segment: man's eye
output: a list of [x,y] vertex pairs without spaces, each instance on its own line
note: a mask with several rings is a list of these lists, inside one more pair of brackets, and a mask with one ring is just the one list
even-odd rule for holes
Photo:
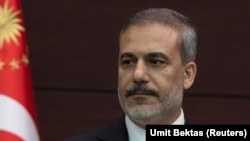
[[127,65],[131,64],[131,60],[123,60],[122,63],[123,64]]
[[129,59],[124,59],[126,60],[122,60],[121,63],[121,64],[125,66],[129,66],[133,64],[133,61]]
[[163,66],[161,65],[165,64],[165,62],[161,60],[152,60],[149,62],[153,65],[158,66]]

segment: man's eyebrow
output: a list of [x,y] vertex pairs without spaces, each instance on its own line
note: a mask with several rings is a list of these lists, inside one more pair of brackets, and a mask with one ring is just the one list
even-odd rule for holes
[[127,57],[130,58],[135,58],[136,57],[133,53],[129,52],[124,52],[126,53],[121,54],[120,59],[123,58]]
[[158,58],[163,58],[165,60],[169,60],[169,57],[164,54],[165,53],[157,52],[152,52],[145,55],[145,56],[153,58],[157,57]]

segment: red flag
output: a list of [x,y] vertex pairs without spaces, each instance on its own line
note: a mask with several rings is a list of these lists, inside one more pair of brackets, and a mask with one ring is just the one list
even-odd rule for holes
[[0,0],[0,141],[39,141],[38,123],[36,114],[36,110],[34,100],[34,96],[31,77],[30,66],[28,58],[28,54],[27,49],[25,31],[22,13],[19,0]]

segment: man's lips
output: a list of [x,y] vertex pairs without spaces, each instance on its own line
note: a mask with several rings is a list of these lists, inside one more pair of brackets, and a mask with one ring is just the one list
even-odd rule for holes
[[150,94],[143,92],[137,92],[132,95],[150,95]]
[[155,95],[150,93],[144,92],[134,92],[136,93],[132,93],[127,96],[131,96],[142,95],[148,95],[155,96]]

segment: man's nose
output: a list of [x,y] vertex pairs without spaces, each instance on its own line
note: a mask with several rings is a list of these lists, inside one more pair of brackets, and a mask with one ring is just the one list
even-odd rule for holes
[[133,79],[135,83],[145,83],[149,81],[148,70],[148,69],[145,63],[141,60],[139,60],[136,65],[133,76]]

